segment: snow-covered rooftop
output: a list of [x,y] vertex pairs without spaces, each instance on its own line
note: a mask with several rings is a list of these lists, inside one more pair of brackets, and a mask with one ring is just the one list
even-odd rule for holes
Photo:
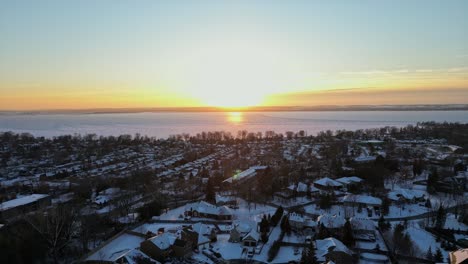
[[204,201],[199,201],[201,202],[191,203],[186,205],[185,208],[186,211],[190,211],[192,210],[196,211],[200,213],[204,213],[212,215],[232,215],[231,211],[228,207],[224,206],[216,206]]
[[316,184],[324,186],[337,187],[339,187],[343,185],[339,182],[335,180],[331,179],[327,177],[320,179],[314,182]]
[[127,254],[134,249],[139,247],[141,242],[145,239],[142,237],[126,233],[123,234],[115,238],[109,242],[101,248],[95,252],[86,259],[88,261],[94,260],[99,261],[115,261],[121,257]]
[[379,198],[371,196],[365,195],[361,195],[349,194],[345,196],[344,196],[342,201],[344,202],[355,203],[365,204],[370,205],[379,206],[382,204],[382,200]]
[[0,211],[8,210],[9,209],[20,206],[35,202],[41,199],[49,196],[50,195],[42,194],[32,194],[30,195],[11,200],[4,202],[0,204]]
[[253,166],[248,169],[241,172],[223,181],[224,182],[232,183],[232,182],[240,180],[244,178],[248,178],[256,175],[256,171],[259,170],[265,169],[268,167],[266,166]]
[[156,245],[159,249],[164,250],[168,249],[171,245],[173,245],[175,241],[178,238],[172,234],[168,233],[164,233],[162,234],[149,239],[152,243]]
[[364,180],[356,176],[352,176],[350,177],[344,177],[336,179],[336,181],[337,181],[344,184],[359,183],[363,181]]
[[325,259],[326,254],[330,252],[330,251],[343,252],[349,255],[352,255],[352,251],[346,247],[343,243],[335,238],[332,237],[321,240],[316,240],[316,245],[317,249],[316,253],[319,261],[324,261]]

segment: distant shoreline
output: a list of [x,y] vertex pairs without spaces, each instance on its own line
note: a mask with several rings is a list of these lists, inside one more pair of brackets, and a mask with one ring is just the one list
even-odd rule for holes
[[0,110],[0,115],[7,115],[16,114],[20,115],[57,114],[103,114],[148,113],[168,113],[201,112],[308,112],[331,111],[461,111],[468,110],[468,104],[449,104],[445,105],[363,105],[341,106],[263,106],[240,108],[201,107],[171,107],[149,108],[105,108],[83,109],[61,109],[39,110],[29,110],[25,111],[19,110]]

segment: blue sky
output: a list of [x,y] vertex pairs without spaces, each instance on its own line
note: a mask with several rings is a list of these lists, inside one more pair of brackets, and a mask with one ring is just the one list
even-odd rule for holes
[[[77,108],[80,100],[91,100],[82,107],[159,105],[172,100],[174,105],[226,104],[237,105],[241,97],[230,102],[222,98],[226,93],[233,98],[238,95],[232,90],[248,91],[259,90],[251,104],[258,104],[271,94],[278,94],[354,88],[412,89],[428,87],[432,89],[467,89],[468,57],[468,1],[396,1],[124,1],[20,1],[0,1],[0,91],[8,100],[9,108],[26,108],[18,101],[26,101],[36,108],[48,107],[56,99],[74,99]],[[30,98],[31,93],[38,96],[37,102]],[[130,99],[118,100],[109,97]]]

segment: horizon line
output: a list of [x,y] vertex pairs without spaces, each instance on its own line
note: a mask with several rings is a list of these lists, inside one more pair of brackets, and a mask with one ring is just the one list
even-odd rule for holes
[[75,113],[80,114],[131,113],[154,112],[273,112],[296,111],[377,111],[381,110],[406,111],[426,111],[437,110],[441,111],[454,110],[468,110],[468,104],[389,104],[367,105],[364,104],[360,105],[326,105],[304,106],[260,106],[238,107],[193,106],[167,107],[119,107],[115,108],[111,107],[87,108],[29,109],[0,109],[0,113],[35,114],[48,114],[46,113],[57,114],[62,113],[67,114],[71,114]]

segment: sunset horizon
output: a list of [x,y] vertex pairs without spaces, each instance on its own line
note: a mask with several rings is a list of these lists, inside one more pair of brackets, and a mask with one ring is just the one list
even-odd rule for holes
[[266,4],[251,2],[222,3],[210,2],[178,4],[150,1],[134,5],[124,2],[109,1],[64,3],[59,1],[17,1],[3,4],[0,10],[0,32],[4,41],[0,42],[0,110],[177,107],[222,107],[350,105],[409,104],[468,104],[468,20],[463,12],[468,6],[465,1],[401,1],[397,3],[366,1],[358,5],[340,1],[287,3],[276,1]]

